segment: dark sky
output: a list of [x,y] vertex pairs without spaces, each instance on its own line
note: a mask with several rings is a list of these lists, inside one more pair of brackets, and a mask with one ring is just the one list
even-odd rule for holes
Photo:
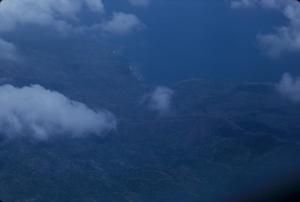
[[193,77],[197,77],[213,79],[260,81],[271,81],[278,80],[284,72],[299,73],[298,68],[299,60],[296,54],[290,53],[281,55],[275,58],[268,56],[256,39],[258,34],[271,33],[279,26],[286,24],[287,20],[281,13],[274,10],[268,10],[260,8],[252,9],[231,9],[229,2],[219,1],[221,0],[203,1],[175,1],[162,1],[158,2],[154,1],[149,8],[134,10],[146,25],[145,30],[126,44],[129,49],[126,53],[133,62],[139,65],[143,72],[146,79],[156,83],[172,82]]
[[[275,33],[279,27],[288,25],[292,20],[287,18],[281,9],[266,9],[259,5],[248,8],[234,9],[230,6],[232,1],[214,0],[209,1],[203,0],[189,0],[185,1],[177,0],[152,0],[148,6],[136,6],[130,5],[129,1],[109,0],[103,0],[104,12],[91,12],[82,5],[83,9],[76,13],[77,20],[72,19],[72,10],[63,10],[58,7],[49,12],[56,13],[54,22],[39,22],[40,17],[29,19],[20,17],[17,13],[7,11],[6,6],[13,1],[2,5],[2,19],[0,23],[0,37],[15,45],[20,52],[27,48],[37,48],[36,52],[57,49],[62,50],[66,47],[72,47],[73,41],[77,38],[76,44],[83,43],[88,39],[95,40],[95,44],[105,44],[116,51],[127,59],[129,63],[141,72],[146,81],[158,84],[172,83],[183,79],[196,78],[201,78],[221,80],[263,81],[278,81],[283,73],[288,72],[296,76],[300,74],[298,66],[300,61],[297,51],[284,51],[276,57],[269,56],[257,39],[259,34],[263,35]],[[122,36],[120,32],[129,30],[118,30],[123,23],[117,22],[120,26],[112,26],[108,23],[116,12],[134,15],[137,19],[127,16],[127,20],[131,20],[133,32]],[[64,20],[77,29],[68,33],[57,33],[58,20]],[[42,11],[50,8],[44,7],[39,12],[32,9],[29,4],[25,6],[20,4],[18,8],[24,10],[24,16],[29,16],[33,13],[41,16]],[[10,21],[17,22],[14,28],[8,28],[9,31],[5,30]],[[11,44],[2,44],[7,49]],[[297,6],[293,5],[296,11]]]

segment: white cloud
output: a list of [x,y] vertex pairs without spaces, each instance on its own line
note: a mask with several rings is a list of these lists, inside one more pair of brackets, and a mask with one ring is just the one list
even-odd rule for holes
[[286,5],[287,2],[291,0],[232,0],[231,3],[231,7],[234,8],[245,8],[249,7],[260,6],[266,8],[279,8],[285,5]]
[[14,30],[17,26],[21,25],[30,24],[35,25],[52,26],[56,28],[61,31],[65,31],[71,27],[72,27],[72,22],[76,20],[78,14],[86,7],[93,11],[99,12],[103,12],[104,8],[102,0],[55,0],[57,1],[49,0],[11,0],[7,1],[2,1],[0,8],[0,31],[10,31]]
[[102,1],[103,0],[86,0],[87,5],[89,8],[91,10],[96,12],[101,11],[103,12],[104,10],[104,5]]
[[[72,30],[80,30],[81,28],[86,26],[79,23],[78,15],[85,9],[88,9],[93,12],[104,13],[104,6],[102,0],[58,0],[54,1],[50,0],[8,0],[1,2],[0,11],[0,33],[9,32],[15,31],[16,28],[25,26],[30,25],[50,27],[54,28],[61,33],[65,33]],[[0,38],[0,57],[5,59],[16,60],[18,57],[16,53],[16,48],[14,44],[6,41]]]
[[14,60],[14,61],[18,59],[17,52],[15,45],[0,38],[0,59],[13,60]]
[[[112,17],[109,21],[105,21],[104,18],[105,8],[102,0],[23,0],[8,0],[1,2],[0,11],[0,33],[14,32],[18,28],[23,28],[29,26],[36,26],[50,28],[57,31],[62,34],[75,33],[97,32],[98,33],[102,31],[117,34],[127,34],[137,29],[142,24],[138,18],[134,15],[120,12],[118,13],[114,13]],[[19,57],[16,52],[16,45],[11,42],[6,42],[0,35],[0,59],[6,59],[15,60]],[[86,10],[92,12],[99,17],[99,13],[101,18],[95,18],[100,21],[90,24],[84,23],[79,17]]]
[[[104,5],[102,0],[55,0],[57,1],[49,0],[11,0],[7,1],[2,1],[0,9],[0,32],[9,32],[20,26],[29,25],[46,26],[50,26],[63,33],[74,30],[78,31],[87,30],[92,30],[99,27],[104,31],[116,34],[127,34],[139,28],[142,24],[138,17],[132,14],[120,12],[113,13],[112,18],[107,21],[100,20],[100,22],[94,24],[88,25],[80,23],[79,14],[85,9],[97,13],[105,13]],[[136,5],[146,5],[148,0],[135,0],[131,2]]]
[[288,24],[277,28],[275,32],[268,34],[258,35],[258,40],[267,51],[268,54],[272,56],[277,56],[284,52],[293,52],[300,51],[300,4],[295,0],[235,0],[231,2],[232,8],[243,7],[259,6],[261,7],[271,9],[275,9],[282,13],[288,20]]
[[250,0],[234,0],[232,1],[231,2],[231,7],[234,8],[241,8],[253,6],[255,5],[256,1]]
[[103,31],[115,34],[121,35],[130,33],[138,29],[142,26],[142,22],[140,21],[138,17],[132,14],[129,14],[121,12],[115,12],[110,20],[102,24],[102,26],[101,26]]
[[91,134],[101,135],[103,132],[111,130],[116,127],[116,121],[113,115],[106,111],[94,111],[83,104],[69,99],[60,93],[48,90],[38,85],[20,88],[9,85],[0,86],[0,133],[9,137],[22,136],[27,136],[40,139],[46,139],[55,135],[68,135],[76,137],[79,137]]
[[298,102],[300,101],[300,78],[293,78],[289,73],[285,73],[282,77],[282,78],[278,85],[277,86],[278,91],[284,96],[293,101]]
[[169,113],[171,109],[172,99],[172,98],[174,94],[173,90],[169,88],[160,86],[161,87],[158,87],[153,91],[149,97],[149,100],[147,100],[149,108],[154,111],[158,112],[160,115],[164,115]]
[[150,0],[129,0],[129,3],[134,6],[148,6],[150,2]]

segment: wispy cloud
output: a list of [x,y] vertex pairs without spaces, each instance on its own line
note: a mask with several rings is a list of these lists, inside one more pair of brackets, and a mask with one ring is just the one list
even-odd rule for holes
[[166,87],[160,86],[154,89],[148,97],[147,102],[149,109],[159,113],[161,115],[165,115],[169,113],[170,113],[171,109],[173,94],[174,96],[174,91],[171,89]]
[[293,52],[300,51],[300,4],[295,0],[233,0],[230,5],[235,8],[260,7],[270,9],[275,9],[283,14],[288,20],[288,24],[277,28],[274,33],[265,34],[261,34],[257,37],[262,46],[267,52],[270,56],[275,57],[280,55],[285,52]]
[[293,101],[298,102],[300,101],[300,78],[293,78],[289,73],[285,73],[282,77],[281,81],[277,84],[277,88],[280,94],[284,96]]
[[101,26],[104,31],[107,32],[115,34],[122,35],[130,33],[142,27],[143,24],[142,23],[137,16],[133,15],[134,14],[129,14],[121,12],[114,12],[112,18],[108,21],[103,23],[102,26]]
[[96,12],[103,12],[104,8],[102,0],[59,0],[55,1],[49,0],[21,0],[23,1],[15,0],[10,0],[8,1],[3,1],[0,8],[0,31],[11,31],[20,25],[25,25],[27,24],[45,26],[51,26],[55,28],[60,31],[64,31],[68,30],[77,19],[78,14],[85,8],[87,8],[91,11]]
[[[0,53],[2,59],[9,59],[16,58],[16,47],[22,51],[22,48],[15,43],[12,37],[10,42],[5,41],[1,36],[5,33],[15,32],[18,28],[22,28],[20,32],[28,27],[37,26],[42,31],[40,28],[45,28],[44,32],[49,32],[49,28],[53,32],[55,36],[62,36],[67,37],[71,34],[84,34],[93,32],[99,34],[102,32],[111,34],[117,36],[128,34],[140,28],[143,24],[138,17],[133,14],[120,12],[116,12],[112,14],[111,18],[107,18],[110,14],[106,14],[104,4],[102,0],[59,0],[55,1],[49,0],[10,0],[1,2],[0,11],[0,48],[5,51]],[[85,12],[89,12],[96,17],[93,22],[87,23],[83,17]]]

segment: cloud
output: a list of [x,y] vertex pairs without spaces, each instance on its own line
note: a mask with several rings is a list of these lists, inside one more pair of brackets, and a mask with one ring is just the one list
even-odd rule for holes
[[241,8],[250,7],[254,6],[256,2],[252,0],[236,0],[229,2],[231,3],[231,7],[234,8]]
[[173,90],[170,89],[170,88],[159,86],[161,87],[157,87],[150,95],[147,101],[149,108],[149,109],[157,112],[161,115],[164,115],[169,113],[171,109],[172,98],[174,94]]
[[258,6],[266,8],[279,8],[285,5],[289,0],[232,0],[231,3],[231,7],[234,8],[242,8],[253,7]]
[[136,30],[142,26],[142,22],[140,21],[138,17],[132,14],[129,14],[121,12],[114,12],[112,18],[108,21],[103,23],[102,26],[101,25],[103,31],[114,34],[121,35],[127,34],[132,32]]
[[[63,33],[74,31],[93,30],[100,27],[103,31],[115,34],[126,34],[131,32],[140,27],[142,24],[138,17],[132,14],[120,12],[115,12],[110,20],[106,21],[99,19],[100,22],[88,25],[80,22],[79,16],[85,8],[95,13],[104,13],[105,11],[104,5],[102,0],[55,0],[57,1],[49,0],[10,0],[8,1],[3,1],[0,8],[0,32],[9,32],[15,30],[17,27],[27,25],[32,25],[49,27],[50,26]],[[148,1],[146,0],[134,0],[131,2],[135,5],[146,5]]]
[[150,0],[129,0],[129,3],[134,6],[148,6],[150,2]]
[[104,5],[102,1],[103,0],[86,0],[87,6],[88,6],[90,10],[97,12],[99,11],[104,12],[105,8],[104,10]]
[[285,73],[282,77],[280,82],[277,85],[277,89],[281,95],[282,95],[293,101],[298,102],[300,101],[300,78],[293,78],[289,73]]
[[22,25],[29,24],[43,26],[51,26],[55,27],[58,31],[65,31],[72,27],[72,23],[76,22],[78,14],[82,11],[85,7],[92,11],[97,12],[103,12],[104,8],[102,0],[55,0],[57,1],[49,0],[11,0],[7,1],[2,1],[0,9],[0,31],[5,32],[14,30],[17,26]]
[[16,61],[18,58],[17,51],[15,45],[0,38],[0,59],[11,60]]
[[274,33],[258,35],[258,40],[262,46],[267,52],[271,56],[275,57],[285,52],[295,52],[300,51],[300,4],[295,0],[235,0],[231,2],[231,6],[234,8],[248,7],[252,7],[257,6],[270,9],[275,9],[283,14],[288,20],[288,24],[277,28]]
[[[23,47],[18,47],[19,44],[15,43],[12,37],[10,42],[6,41],[1,37],[10,32],[15,32],[19,28],[18,32],[22,32],[22,28],[37,26],[43,28],[50,28],[55,34],[51,36],[69,36],[72,34],[86,35],[88,33],[96,33],[98,34],[102,32],[118,35],[128,34],[141,27],[142,23],[135,15],[118,12],[114,13],[111,19],[107,21],[105,19],[105,8],[102,0],[33,0],[8,0],[1,2],[0,8],[0,59],[16,60],[20,57],[17,53],[17,46],[21,51]],[[95,17],[92,22],[87,23],[83,18],[85,12],[91,12]],[[24,34],[22,38],[26,38],[26,34]],[[48,32],[50,30],[44,30]]]
[[[21,28],[25,27],[29,25],[49,27],[53,28],[57,31],[62,33],[66,33],[73,30],[80,30],[84,27],[87,27],[87,25],[81,24],[78,18],[79,14],[85,9],[97,13],[104,13],[104,6],[102,0],[58,0],[54,1],[50,0],[9,0],[1,2],[0,11],[0,33],[14,32],[17,28]],[[16,54],[16,45],[11,42],[6,41],[0,37],[0,58],[3,59],[15,60],[20,57]]]
[[76,137],[80,137],[91,134],[100,135],[104,132],[114,129],[116,126],[116,121],[114,117],[110,112],[104,111],[94,111],[83,104],[69,99],[60,93],[48,90],[38,85],[19,88],[9,85],[0,86],[0,133],[10,137],[27,136],[44,140],[55,135],[68,135]]

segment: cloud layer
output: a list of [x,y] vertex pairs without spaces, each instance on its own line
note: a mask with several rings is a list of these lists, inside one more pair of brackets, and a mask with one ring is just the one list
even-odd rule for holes
[[92,134],[96,135],[100,135],[104,132],[114,129],[116,126],[116,121],[114,117],[110,112],[104,111],[94,111],[83,104],[69,99],[60,93],[48,90],[38,85],[34,85],[29,87],[17,88],[10,85],[0,86],[0,133],[9,137],[22,136],[28,136],[40,139],[46,139],[55,135],[68,135],[76,137],[79,137]]
[[8,1],[3,1],[1,5],[0,20],[0,31],[11,31],[17,27],[17,26],[29,24],[35,25],[46,26],[52,26],[61,31],[65,31],[71,27],[72,27],[72,23],[76,22],[78,14],[84,9],[86,8],[94,12],[103,12],[104,8],[102,0],[58,0],[54,1],[50,0],[21,0],[23,1],[15,0],[10,0]]
[[275,9],[283,14],[288,20],[288,24],[277,28],[275,32],[273,33],[258,35],[258,40],[267,51],[268,54],[274,57],[278,56],[284,52],[291,52],[300,51],[300,4],[295,0],[233,0],[230,5],[234,8],[259,7],[270,9]]
[[[59,0],[55,1],[49,0],[11,0],[7,1],[2,1],[0,8],[0,50],[7,50],[7,53],[1,51],[0,55],[0,59],[11,59],[16,57],[15,46],[16,46],[13,41],[8,42],[1,38],[1,33],[14,32],[18,28],[25,28],[28,26],[37,26],[51,29],[63,35],[78,33],[84,34],[91,31],[98,34],[102,32],[117,35],[123,35],[128,34],[140,28],[143,24],[137,16],[133,14],[120,12],[114,12],[111,18],[107,20],[105,9],[105,7],[102,0]],[[93,23],[87,23],[80,18],[88,11],[90,14],[95,16]],[[145,6],[148,4],[148,0],[134,0],[129,2],[136,6]]]
[[290,74],[286,73],[282,76],[282,78],[278,85],[277,86],[278,91],[284,96],[293,101],[298,102],[300,101],[300,78],[293,78]]
[[174,94],[173,90],[170,89],[170,88],[159,86],[161,87],[158,87],[150,94],[148,102],[149,109],[150,109],[157,112],[161,115],[165,115],[169,113],[171,109],[172,99],[172,98]]

